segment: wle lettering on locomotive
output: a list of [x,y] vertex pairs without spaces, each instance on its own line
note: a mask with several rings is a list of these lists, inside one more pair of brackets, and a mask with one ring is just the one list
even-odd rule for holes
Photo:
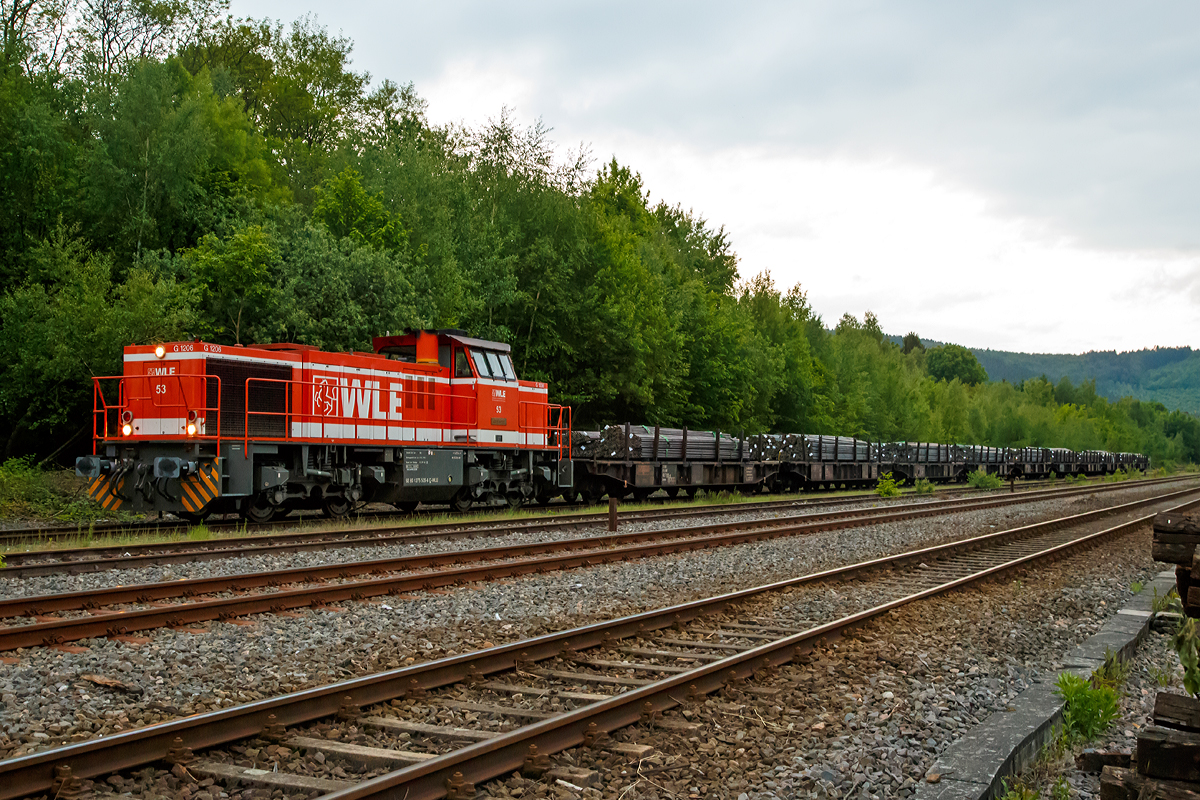
[[213,513],[238,513],[257,523],[299,508],[341,517],[362,503],[380,503],[411,511],[420,503],[449,505],[462,511],[475,505],[516,507],[531,501],[544,504],[556,497],[593,502],[607,496],[643,498],[660,489],[671,495],[723,489],[746,493],[874,484],[883,473],[908,480],[961,481],[978,470],[1008,478],[1095,475],[1150,466],[1145,455],[1039,447],[1005,448],[975,445],[872,441],[816,434],[737,434],[625,424],[596,431],[572,431],[571,408],[550,403],[547,384],[518,379],[507,344],[472,338],[458,330],[419,330],[373,339],[374,352],[330,353],[305,345],[284,343],[230,346],[195,341],[126,347],[123,375],[94,378],[93,455],[77,459],[76,473],[90,479],[89,493],[106,508],[141,513],[168,512],[196,522]]

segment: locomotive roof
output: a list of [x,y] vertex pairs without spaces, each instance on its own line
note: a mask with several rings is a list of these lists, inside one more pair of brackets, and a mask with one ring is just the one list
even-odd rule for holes
[[466,346],[476,348],[494,350],[502,352],[511,352],[510,344],[479,339],[458,335],[449,335],[450,339]]
[[[423,329],[427,333],[432,333],[446,337],[465,346],[502,352],[511,352],[510,344],[469,337],[462,329]],[[408,329],[400,336],[407,336],[419,334],[422,329]],[[384,340],[391,337],[376,337]]]

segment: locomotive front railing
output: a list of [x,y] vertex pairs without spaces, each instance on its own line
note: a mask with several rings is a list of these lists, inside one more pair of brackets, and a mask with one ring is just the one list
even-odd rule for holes
[[[126,375],[93,377],[93,454],[97,454],[100,442],[157,439],[167,437],[220,442],[220,377],[209,375],[178,374],[174,375]],[[158,412],[179,409],[183,421],[180,431],[168,433],[161,430],[155,433],[137,432],[143,423],[153,419],[161,422],[164,417],[147,417],[141,414],[146,405]],[[208,397],[209,381],[215,381],[217,406],[197,405],[187,400],[195,394],[184,390],[185,382],[194,387],[199,381],[201,390]],[[117,382],[117,398],[114,404],[106,398],[102,381]],[[127,384],[152,386],[153,390],[133,391]],[[173,381],[176,393],[165,390]],[[215,418],[215,433],[208,433]],[[130,433],[124,434],[124,425],[130,425]],[[194,432],[188,433],[188,425],[194,425]],[[178,402],[172,401],[170,397],[179,397]],[[110,434],[110,419],[113,433]]]

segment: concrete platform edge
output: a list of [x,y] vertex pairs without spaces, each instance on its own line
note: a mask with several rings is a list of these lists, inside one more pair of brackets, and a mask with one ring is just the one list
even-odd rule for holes
[[[1033,763],[1061,720],[1063,704],[1053,692],[1053,677],[1048,682],[1036,683],[1013,700],[1012,711],[993,713],[945,750],[926,774],[940,776],[937,783],[921,782],[915,793],[916,800],[991,800],[1001,794],[1003,779],[1020,772]],[[1121,609],[1108,619],[1097,633],[1070,651],[1063,659],[1063,669],[1086,677],[1102,663],[1108,650],[1119,652],[1123,658],[1130,659],[1151,625],[1154,596],[1163,596],[1175,586],[1174,571],[1166,571],[1159,574]]]

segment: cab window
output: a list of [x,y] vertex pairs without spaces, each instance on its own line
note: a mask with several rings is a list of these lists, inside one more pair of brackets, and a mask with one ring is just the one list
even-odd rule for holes
[[506,380],[515,381],[516,379],[515,373],[510,358],[508,354],[501,354],[499,358]]
[[473,376],[468,356],[464,350],[460,349],[455,349],[455,377],[462,378],[469,378]]
[[504,374],[497,354],[489,351],[485,353],[490,367],[492,377],[499,379],[504,379]]
[[488,365],[488,362],[483,352],[477,351],[472,351],[472,357],[475,364],[476,370],[480,378],[488,378],[493,376]]

